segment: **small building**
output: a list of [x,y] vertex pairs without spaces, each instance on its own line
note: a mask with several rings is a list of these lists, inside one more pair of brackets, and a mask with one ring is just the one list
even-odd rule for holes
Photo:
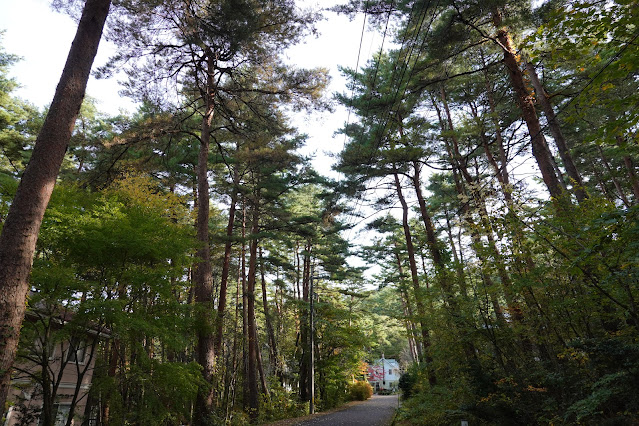
[[37,426],[43,423],[43,410],[47,399],[53,426],[64,426],[68,424],[76,425],[93,423],[86,417],[85,409],[94,371],[98,340],[109,336],[107,329],[95,326],[86,327],[81,333],[71,334],[62,334],[60,338],[52,342],[51,337],[65,332],[68,323],[74,316],[68,311],[44,314],[37,310],[27,311],[22,336],[23,341],[33,339],[30,344],[26,341],[15,363],[12,376],[12,388],[9,394],[9,411],[5,413],[5,421],[3,426],[13,426],[22,425]]
[[382,358],[375,360],[373,363],[369,364],[368,371],[368,380],[376,393],[383,392],[393,392],[397,391],[401,373],[399,363],[394,359],[385,359],[382,354]]

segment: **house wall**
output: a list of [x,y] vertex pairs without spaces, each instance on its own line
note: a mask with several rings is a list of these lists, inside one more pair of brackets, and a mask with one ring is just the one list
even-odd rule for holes
[[[74,413],[74,425],[80,425],[85,410],[88,392],[91,384],[96,356],[91,356],[91,344],[87,346],[82,362],[66,361],[69,351],[69,341],[58,344],[49,362],[50,367],[54,374],[54,379],[61,377],[54,402],[61,406],[60,412],[55,425],[64,425],[62,415],[66,407],[70,407],[77,386],[79,385],[78,398]],[[21,417],[26,416],[31,419],[26,424],[38,426],[38,414],[42,408],[42,399],[37,387],[25,372],[16,372],[9,397],[9,401],[13,405],[5,422],[5,426],[12,426],[20,424]],[[39,374],[41,366],[31,363],[18,362],[16,370],[22,370],[34,374]]]
[[381,359],[368,366],[368,380],[375,391],[386,390],[397,390],[401,373],[398,362],[392,359]]

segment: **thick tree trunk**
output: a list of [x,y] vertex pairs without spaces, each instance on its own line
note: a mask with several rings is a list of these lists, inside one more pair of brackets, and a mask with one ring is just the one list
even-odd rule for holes
[[436,236],[435,229],[430,215],[428,211],[421,187],[420,166],[417,161],[413,161],[413,168],[414,172],[412,178],[414,188],[417,198],[420,212],[426,231],[427,243],[432,260],[436,267],[439,273],[442,273],[445,267],[440,246]]
[[562,187],[553,165],[553,160],[545,142],[540,123],[534,107],[533,97],[526,85],[523,72],[520,67],[519,57],[514,47],[509,33],[506,28],[501,28],[502,22],[500,12],[495,11],[493,14],[493,20],[494,24],[497,29],[497,38],[503,51],[504,61],[510,77],[512,86],[525,123],[526,123],[531,139],[532,151],[534,157],[542,174],[542,178],[551,196],[556,199],[560,198],[562,194]]
[[549,128],[569,178],[571,179],[574,193],[580,204],[588,198],[583,186],[583,181],[569,150],[562,131],[552,106],[548,95],[537,75],[535,68],[531,63],[527,62],[526,67],[531,82],[535,90],[537,99],[542,108],[547,119]]
[[207,419],[213,410],[214,398],[213,378],[215,370],[215,347],[214,322],[211,314],[214,310],[213,299],[213,283],[210,256],[209,233],[209,198],[208,165],[210,138],[210,128],[214,112],[214,105],[212,97],[213,85],[213,75],[215,64],[213,56],[210,52],[207,56],[207,77],[205,114],[202,119],[200,141],[200,147],[197,170],[198,188],[197,196],[198,204],[196,230],[199,247],[196,255],[198,259],[194,270],[194,291],[198,317],[197,347],[196,351],[197,361],[202,368],[202,375],[207,384],[207,388],[201,388],[198,392],[194,420],[197,425],[207,424]]
[[55,184],[85,93],[87,83],[112,0],[87,0],[85,4],[75,37],[47,116],[37,138],[31,159],[23,175],[0,235],[0,411],[4,408],[10,385],[11,370],[16,354],[21,325],[24,317],[26,296],[29,285],[29,278],[38,235],[45,211]]

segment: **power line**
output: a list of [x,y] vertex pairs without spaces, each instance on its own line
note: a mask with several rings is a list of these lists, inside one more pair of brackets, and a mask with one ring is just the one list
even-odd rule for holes
[[[398,67],[398,62],[395,62],[390,80],[391,87],[397,78],[398,69],[401,69],[401,76],[396,84],[396,89],[391,102],[383,120],[384,124],[380,135],[376,140],[374,148],[371,152],[365,164],[367,168],[371,168],[373,158],[381,146],[387,126],[390,121],[392,113],[392,106],[396,103],[409,66],[415,49],[415,44],[421,32],[428,10],[431,5],[431,0],[429,0],[428,4],[424,3],[418,17],[419,23],[415,28],[413,35],[409,37],[410,31],[410,25],[414,17],[413,10],[411,9],[401,45],[397,57],[406,59],[401,61],[402,65]],[[420,53],[426,42],[427,36],[436,15],[436,8],[435,8],[422,43],[419,49]],[[379,65],[381,61],[381,53],[375,71],[372,87],[374,90]],[[371,96],[368,101],[364,116],[364,121],[368,118]],[[407,53],[401,54],[405,49],[406,44],[411,38],[413,40]],[[358,201],[356,205],[356,212],[358,211],[363,198],[363,194],[358,197]],[[411,68],[409,79],[413,76],[414,68]],[[407,88],[405,86],[401,96],[403,97]],[[364,125],[360,132],[360,138],[364,131]],[[352,215],[353,221],[356,220],[357,215]],[[389,19],[391,13],[389,8]]]

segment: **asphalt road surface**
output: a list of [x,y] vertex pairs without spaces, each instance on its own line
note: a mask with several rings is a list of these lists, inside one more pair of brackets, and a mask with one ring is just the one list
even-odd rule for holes
[[386,426],[392,421],[395,411],[398,406],[398,395],[374,395],[371,399],[343,410],[294,424],[297,426],[380,426]]

